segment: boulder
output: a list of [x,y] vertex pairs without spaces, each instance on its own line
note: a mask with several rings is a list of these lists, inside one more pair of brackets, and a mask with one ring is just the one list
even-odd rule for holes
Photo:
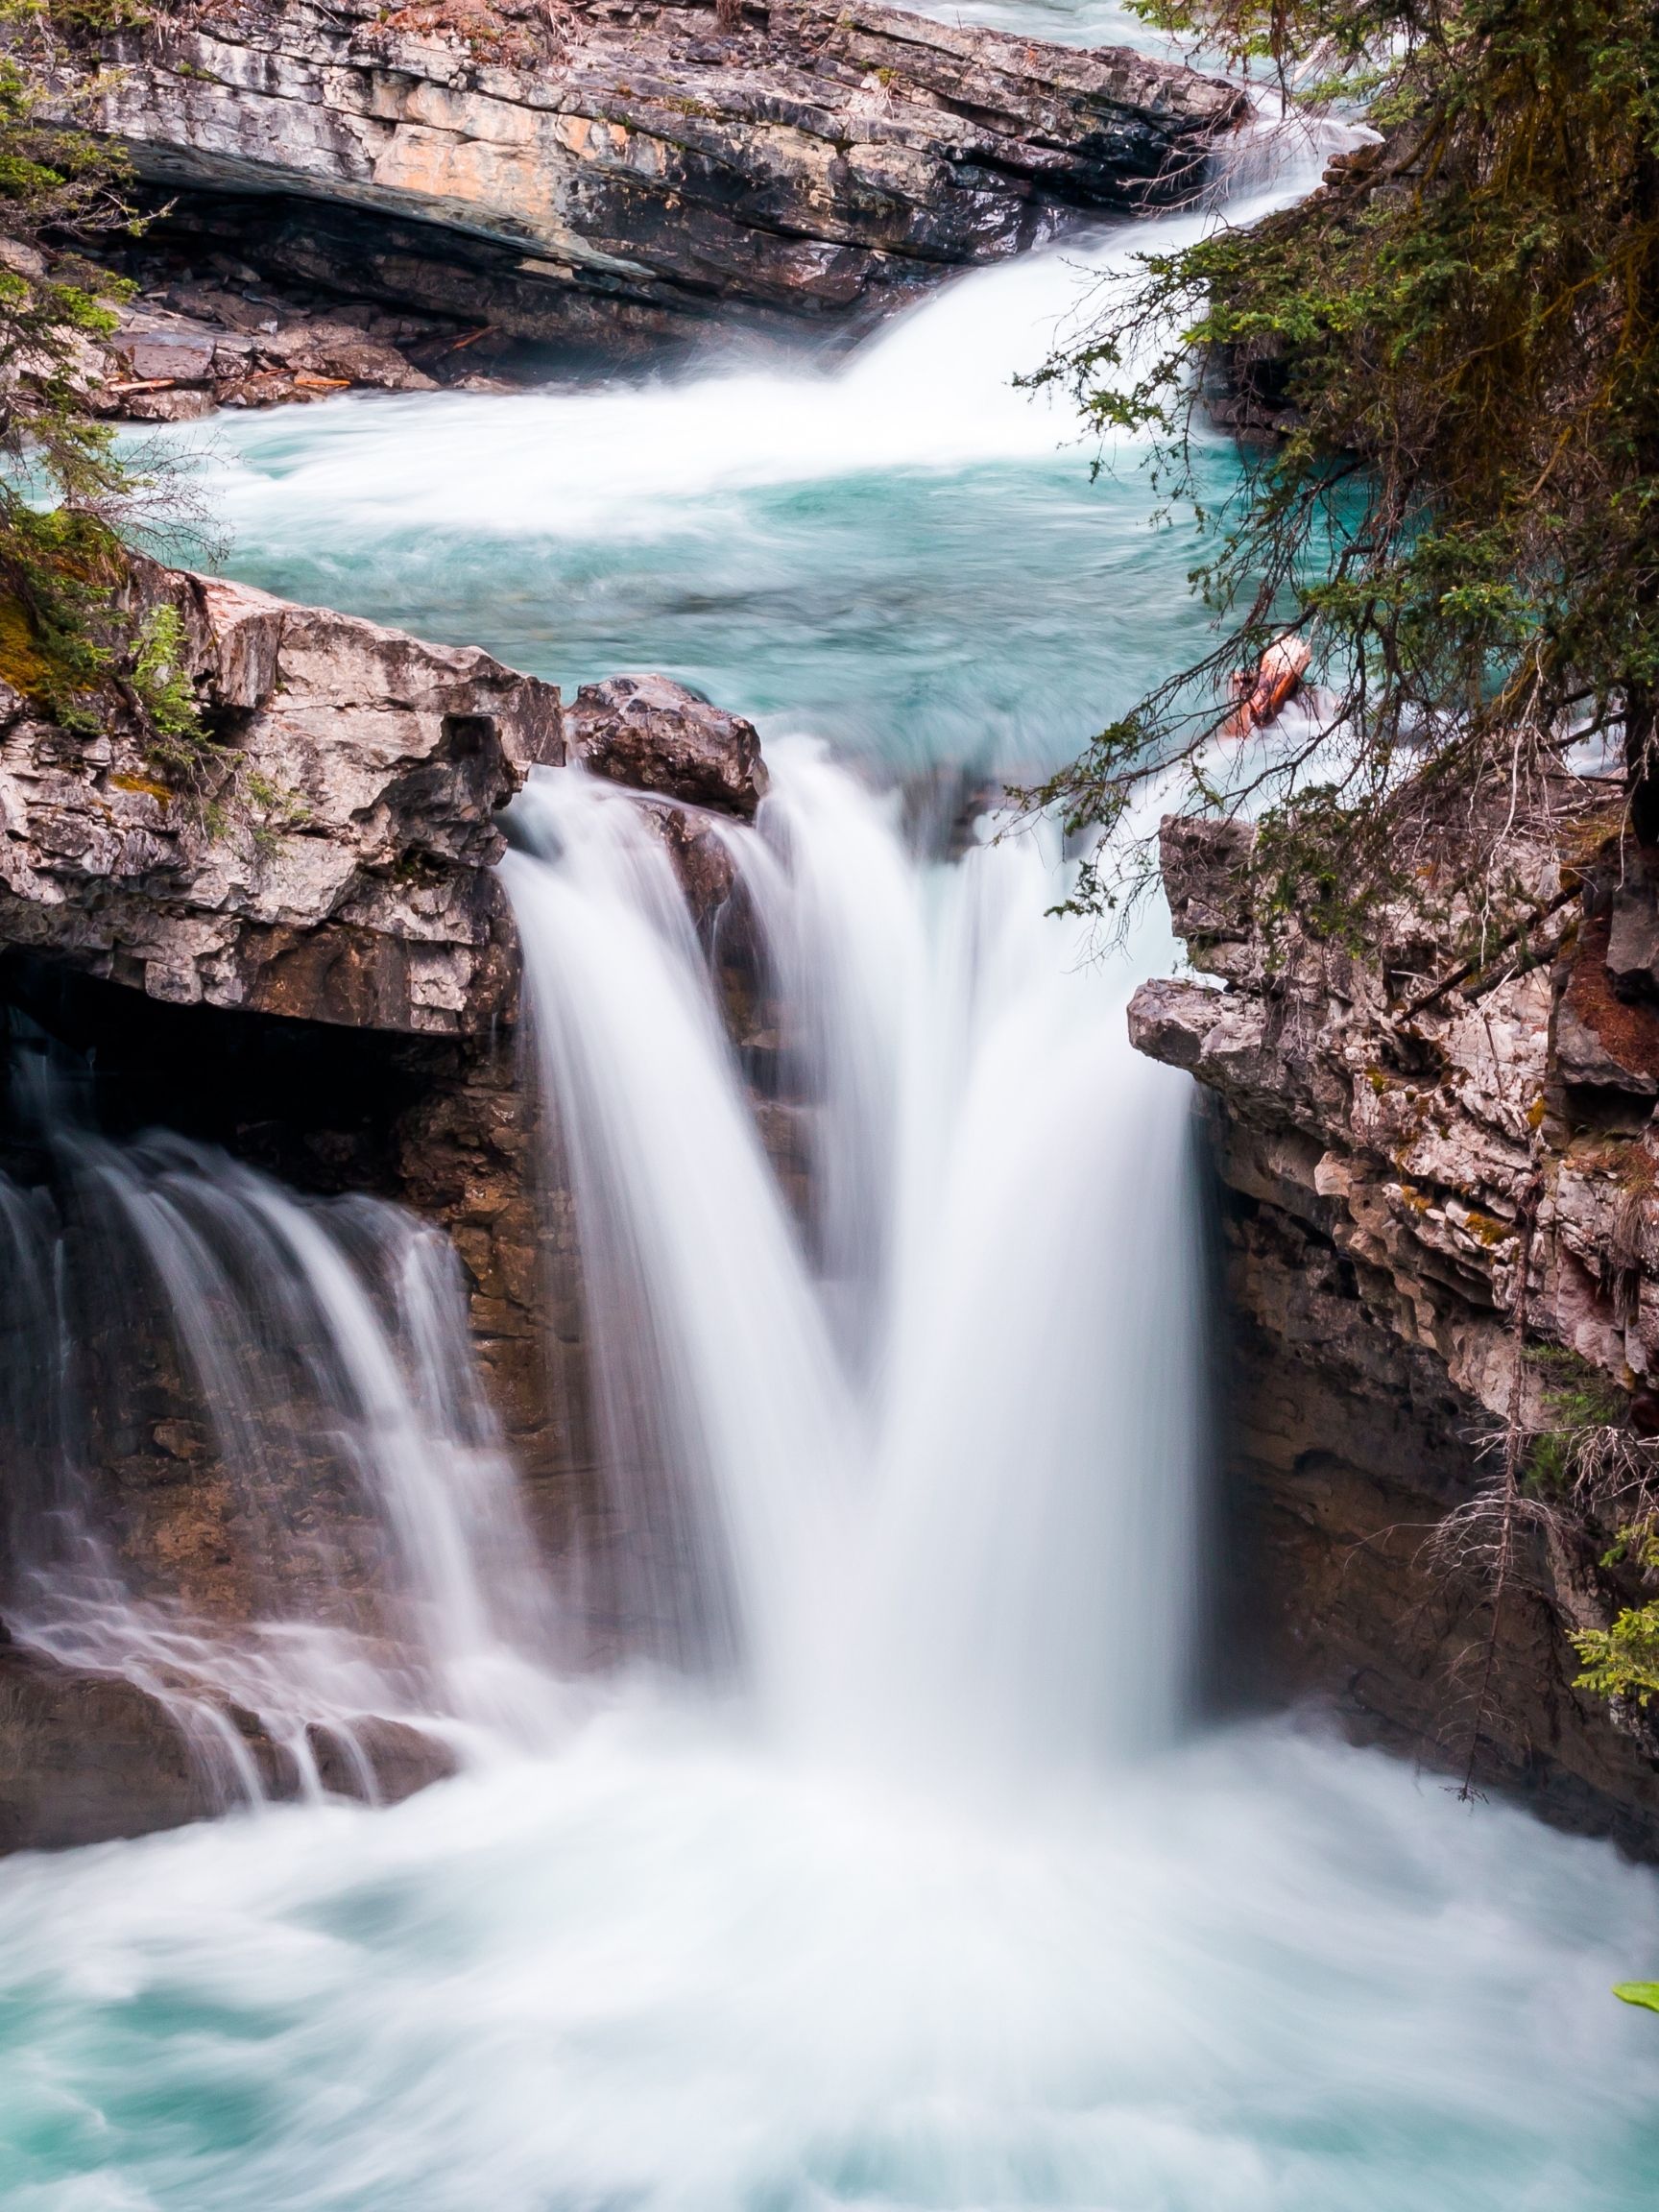
[[619,675],[580,688],[564,720],[568,751],[593,773],[633,787],[752,820],[768,783],[757,730],[747,719],[720,710],[689,688],[657,674]]

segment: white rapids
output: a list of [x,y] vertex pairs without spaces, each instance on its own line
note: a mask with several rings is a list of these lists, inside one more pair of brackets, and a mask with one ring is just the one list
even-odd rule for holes
[[781,744],[758,832],[708,827],[731,851],[782,1034],[777,1042],[810,1190],[805,1242],[789,1217],[720,1019],[716,989],[649,808],[574,771],[541,773],[515,810],[524,847],[506,866],[526,955],[541,1077],[555,1095],[593,1314],[604,1455],[621,1522],[655,1538],[622,1550],[634,1580],[625,1613],[667,1627],[674,1657],[710,1631],[781,1730],[887,1740],[904,1761],[1015,1755],[1069,1759],[1171,1731],[1192,1636],[1188,1580],[1198,1431],[1195,1238],[1186,1211],[1187,1084],[1131,1054],[1120,988],[1089,961],[1086,930],[1045,917],[1055,878],[1044,833],[990,830],[953,866],[919,864],[900,835],[897,794],[876,799],[809,746]]

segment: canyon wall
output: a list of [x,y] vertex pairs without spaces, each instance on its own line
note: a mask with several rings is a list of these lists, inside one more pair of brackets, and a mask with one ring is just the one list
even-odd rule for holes
[[1526,1794],[1551,1819],[1659,1853],[1659,1747],[1644,1717],[1575,1689],[1571,1629],[1606,1625],[1632,1594],[1586,1532],[1527,1522],[1515,1577],[1495,1620],[1489,1577],[1479,1555],[1441,1559],[1435,1531],[1498,1479],[1509,1422],[1548,1434],[1563,1390],[1608,1392],[1607,1418],[1640,1438],[1659,1428],[1659,921],[1652,860],[1619,842],[1619,791],[1588,787],[1566,841],[1580,858],[1564,872],[1558,836],[1487,824],[1492,870],[1525,907],[1525,926],[1481,935],[1464,896],[1439,897],[1433,860],[1350,942],[1293,917],[1265,920],[1246,887],[1247,826],[1169,818],[1162,831],[1163,881],[1195,974],[1144,983],[1130,1007],[1135,1044],[1204,1085],[1222,1203],[1229,1387],[1229,1539],[1246,1694],[1312,1694],[1332,1703],[1358,1736],[1388,1743],[1438,1770]]
[[[84,63],[101,70],[97,120],[164,198],[156,239],[182,239],[286,283],[448,321],[447,337],[629,351],[720,333],[855,333],[955,269],[995,261],[1046,240],[1084,218],[1190,198],[1203,182],[1210,148],[1247,112],[1233,85],[1124,49],[1080,50],[865,4],[841,8],[791,0],[720,15],[705,5],[381,5],[239,4],[178,10],[107,37]],[[149,328],[134,381],[244,384],[256,329],[216,350],[196,332]],[[358,374],[335,333],[342,381]]]

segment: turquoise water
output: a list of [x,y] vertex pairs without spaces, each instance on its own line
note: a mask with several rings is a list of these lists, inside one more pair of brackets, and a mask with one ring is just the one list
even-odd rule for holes
[[[765,486],[709,499],[654,536],[493,536],[441,528],[413,535],[391,525],[346,546],[250,541],[228,564],[238,575],[289,596],[332,604],[445,640],[482,643],[509,662],[571,686],[622,668],[661,668],[731,708],[910,766],[938,758],[1009,769],[1059,760],[1158,677],[1171,652],[1202,651],[1203,622],[1184,590],[1191,545],[1183,531],[1150,527],[1151,501],[1140,481],[1092,489],[1078,455],[1025,466],[848,476],[820,483]],[[286,422],[237,443],[280,486],[284,465],[316,449]]]
[[[201,462],[231,572],[289,596],[330,604],[446,640],[481,643],[514,664],[571,685],[624,668],[659,667],[778,729],[805,730],[905,766],[949,759],[1007,771],[1059,761],[1205,636],[1186,583],[1195,542],[1184,514],[1164,518],[1136,451],[1118,453],[1097,481],[1066,404],[1014,389],[1127,248],[1106,240],[966,280],[875,342],[840,373],[737,366],[691,380],[517,397],[354,397],[324,407],[225,418],[174,443]],[[1198,446],[1198,490],[1214,499],[1236,473],[1231,448],[1214,440]]]

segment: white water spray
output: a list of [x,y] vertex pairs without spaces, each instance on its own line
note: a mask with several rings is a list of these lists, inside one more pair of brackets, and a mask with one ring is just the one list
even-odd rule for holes
[[516,813],[526,848],[507,862],[562,1160],[575,1194],[608,1485],[637,1617],[678,1623],[668,1648],[685,1656],[712,1620],[767,1710],[795,1735],[962,1766],[1078,1759],[1167,1737],[1179,1710],[1190,1619],[1197,1286],[1185,1179],[1187,1086],[1129,1054],[1119,985],[1089,958],[1081,931],[1044,914],[1063,878],[1041,833],[980,840],[954,865],[907,852],[892,798],[874,797],[808,746],[783,745],[757,830],[704,826],[732,854],[809,1163],[809,1221],[793,1223],[756,1135],[752,1107],[653,808],[567,770],[540,775]]

